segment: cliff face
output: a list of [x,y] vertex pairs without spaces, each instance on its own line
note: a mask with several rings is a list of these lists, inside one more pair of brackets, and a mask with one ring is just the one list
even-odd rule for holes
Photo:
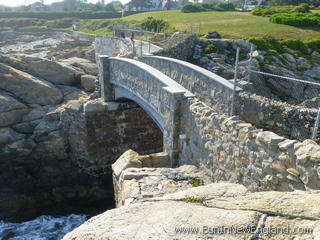
[[97,79],[97,67],[94,62],[92,42],[79,40],[67,34],[47,33],[34,33],[2,32],[0,44],[0,190],[0,219],[21,220],[34,217],[46,212],[60,213],[58,209],[74,205],[68,211],[78,212],[78,208],[88,209],[92,203],[104,202],[103,210],[105,206],[105,201],[109,201],[112,207],[112,187],[109,183],[109,190],[101,189],[100,184],[104,181],[109,182],[106,176],[103,181],[80,171],[76,163],[72,161],[68,136],[63,129],[63,123],[60,117],[61,113],[68,110],[75,111],[80,111],[84,103],[89,100],[89,96],[95,89],[95,83]]
[[[19,221],[45,214],[59,215],[78,212],[93,214],[114,206],[114,199],[110,166],[117,157],[129,148],[145,153],[160,151],[162,147],[162,133],[150,117],[136,104],[131,102],[105,103],[99,99],[100,90],[97,78],[98,68],[95,62],[94,35],[88,35],[75,32],[30,30],[30,32],[19,32],[11,31],[1,32],[0,47],[0,220]],[[100,37],[98,42],[110,40],[114,45],[108,45],[108,53],[117,55],[122,45],[116,44],[118,40]]]

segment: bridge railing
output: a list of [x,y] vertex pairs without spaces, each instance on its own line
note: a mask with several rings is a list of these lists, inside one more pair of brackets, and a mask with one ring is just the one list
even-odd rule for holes
[[[142,56],[139,60],[157,69],[162,72],[193,93],[201,100],[213,107],[218,111],[224,113],[230,114],[232,110],[233,84],[227,80],[207,70],[193,64],[183,61],[176,59],[166,57],[156,56]],[[236,93],[237,93],[243,90],[238,87],[235,88]]]

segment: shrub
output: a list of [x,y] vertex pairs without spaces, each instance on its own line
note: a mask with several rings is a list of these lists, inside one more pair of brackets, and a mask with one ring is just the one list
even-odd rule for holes
[[293,12],[302,13],[306,13],[310,12],[310,8],[308,4],[301,4],[297,6],[285,5],[287,6],[279,6],[268,8],[255,8],[250,12],[254,15],[259,16],[268,16],[272,15],[276,13],[295,13]]
[[267,51],[269,47],[269,46],[265,40],[266,39],[264,39],[260,37],[252,37],[248,39],[249,42],[257,46],[258,49],[261,50]]
[[202,203],[206,200],[205,199],[204,197],[196,197],[192,196],[188,196],[185,198],[185,202],[190,203]]
[[201,4],[204,9],[210,10],[214,10],[215,5],[212,3],[203,3]]
[[205,49],[205,53],[209,54],[215,52],[216,50],[216,49],[215,45],[211,44],[208,44]]
[[235,10],[235,6],[231,3],[227,2],[226,3],[224,2],[220,2],[222,3],[218,3],[215,7],[215,10],[222,11],[230,11]]
[[285,52],[289,49],[295,50],[300,52],[302,55],[306,55],[308,53],[307,49],[310,48],[312,52],[313,51],[315,52],[320,51],[320,39],[317,39],[304,41],[297,39],[286,39],[281,41],[271,38],[252,37],[254,38],[250,38],[247,40],[257,46],[258,49],[261,50],[267,51],[267,55],[272,56],[277,56],[279,59],[279,54]]
[[262,50],[267,51],[271,49],[272,49],[280,53],[284,52],[284,48],[282,44],[277,40],[273,38],[266,38],[256,37],[252,37],[247,40],[257,46],[258,49]]
[[158,31],[162,31],[166,30],[169,26],[169,23],[167,21],[160,19],[151,17],[147,17],[149,18],[144,19],[140,25],[141,25],[141,27],[147,30],[156,32]]
[[309,13],[277,13],[279,14],[274,14],[270,17],[269,21],[273,23],[289,25],[299,27],[319,27],[320,25],[320,16],[319,14]]
[[204,8],[199,4],[187,4],[183,6],[181,10],[181,11],[185,13],[198,12],[202,12],[207,10]]
[[271,56],[279,57],[279,53],[275,50],[273,49],[269,49],[266,54],[266,56],[273,57]]
[[285,39],[287,40],[283,40],[281,43],[285,46],[293,50],[298,50],[304,53],[308,52],[305,50],[307,50],[307,46],[302,40],[296,39]]
[[310,8],[308,4],[304,3],[302,4],[301,4],[295,7],[292,12],[306,13],[310,12]]
[[254,15],[259,16],[264,16],[265,14],[264,15],[263,10],[266,10],[262,8],[255,8],[250,12]]
[[306,46],[309,48],[310,48],[314,51],[320,51],[320,39],[315,39],[313,40],[305,41]]
[[198,179],[192,182],[192,184],[193,187],[196,187],[204,185],[202,181],[203,180]]

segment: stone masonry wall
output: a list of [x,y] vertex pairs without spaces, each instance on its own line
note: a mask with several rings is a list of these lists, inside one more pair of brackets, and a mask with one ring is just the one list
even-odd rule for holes
[[237,108],[236,112],[239,114],[240,118],[264,129],[273,131],[282,136],[285,136],[292,139],[297,139],[302,141],[311,137],[312,130],[317,114],[317,109],[304,108],[304,107],[292,105],[282,102],[253,94],[243,91],[238,95],[236,107]]
[[161,131],[150,117],[136,104],[132,102],[116,103],[103,103],[99,98],[86,103],[83,114],[76,114],[71,110],[63,113],[63,118],[68,120],[63,120],[68,133],[71,151],[73,155],[73,159],[81,168],[92,175],[111,174],[110,166],[122,153],[129,149],[132,149],[142,154],[152,153],[162,151],[163,141],[163,136]]
[[257,191],[266,190],[273,190],[288,191],[296,189],[302,190],[315,189],[320,189],[320,146],[310,140],[299,142],[295,140],[289,140],[279,136],[273,132],[263,131],[234,117],[229,118],[225,115],[221,115],[217,113],[211,108],[200,101],[195,99],[190,101],[184,105],[181,126],[179,159],[181,163],[191,162],[199,166],[211,170],[213,181],[226,181],[243,184],[251,190]]
[[160,56],[164,56],[178,59],[186,61],[190,59],[193,55],[194,49],[195,46],[198,41],[198,39],[196,35],[189,35],[182,41],[173,45],[168,48],[165,48],[154,53],[154,55]]
[[[237,87],[237,96],[235,102],[235,112],[242,119],[266,130],[273,131],[283,136],[301,141],[310,138],[313,125],[315,121],[317,113],[316,109],[311,109],[288,104],[280,101],[250,93]],[[174,59],[149,56],[140,58],[141,61],[150,65],[169,76],[198,97],[202,101],[214,108],[217,112],[229,114],[231,109],[231,103],[233,87],[232,83],[221,77],[204,69],[186,62],[181,61]]]

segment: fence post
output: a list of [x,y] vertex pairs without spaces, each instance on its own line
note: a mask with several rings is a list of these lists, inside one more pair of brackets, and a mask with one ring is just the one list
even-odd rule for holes
[[235,103],[236,93],[236,89],[238,74],[238,67],[239,57],[240,49],[241,48],[237,47],[236,54],[235,66],[234,79],[233,91],[231,107],[231,115],[232,117],[235,113]]
[[[251,42],[250,48],[250,52],[249,65],[249,69],[251,69],[252,65],[252,61],[253,57],[252,59],[253,49],[253,45]],[[252,81],[251,80],[251,74],[253,73],[249,72],[248,75],[248,82]]]
[[151,51],[151,43],[149,38],[148,40],[148,51],[149,55]]
[[142,40],[140,40],[140,56],[143,56],[143,51]]
[[318,130],[320,118],[320,106],[319,106],[317,115],[316,120],[314,124],[314,125],[311,137],[312,140],[316,140]]

